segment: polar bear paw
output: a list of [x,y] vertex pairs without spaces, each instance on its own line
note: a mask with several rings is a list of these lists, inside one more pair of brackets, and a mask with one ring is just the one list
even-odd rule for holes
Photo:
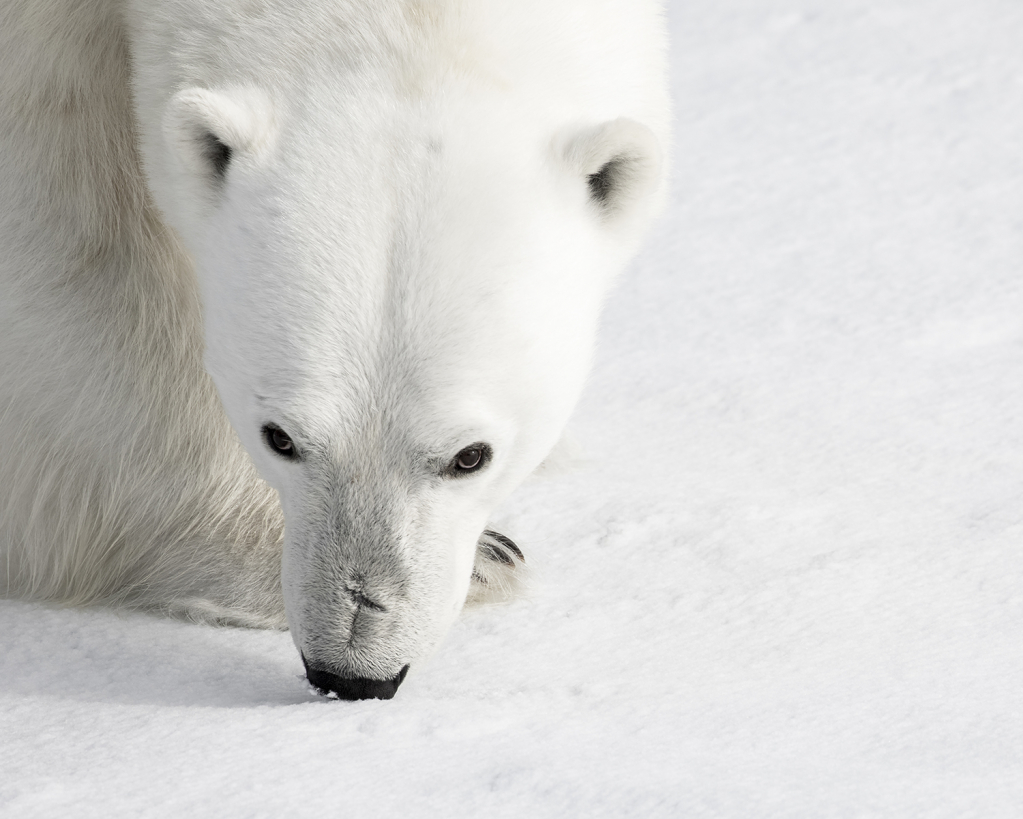
[[515,597],[524,586],[527,573],[524,555],[517,545],[508,537],[488,528],[479,538],[470,587],[466,600],[467,604],[476,604],[505,602]]

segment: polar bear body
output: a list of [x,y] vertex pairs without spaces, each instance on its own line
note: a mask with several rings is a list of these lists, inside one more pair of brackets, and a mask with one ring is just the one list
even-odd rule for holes
[[487,561],[515,565],[519,553],[485,528],[488,513],[543,460],[560,435],[585,378],[601,300],[662,198],[668,119],[662,22],[657,2],[523,2],[432,0],[277,2],[270,0],[13,0],[0,9],[0,242],[8,250],[0,262],[0,411],[0,550],[7,593],[72,602],[122,602],[229,623],[289,626],[312,677],[395,680],[436,646],[476,578],[487,580]]

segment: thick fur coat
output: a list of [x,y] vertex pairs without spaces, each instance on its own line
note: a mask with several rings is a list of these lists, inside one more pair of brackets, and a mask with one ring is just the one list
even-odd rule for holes
[[[465,600],[507,592],[522,569],[521,552],[485,524],[490,510],[544,460],[557,441],[586,377],[601,300],[663,199],[668,119],[663,23],[655,0],[288,0],[7,0],[0,8],[0,591],[69,603],[124,603],[217,622],[290,628],[315,683],[346,696],[345,680],[395,680],[435,647]],[[387,696],[365,685],[351,696]]]

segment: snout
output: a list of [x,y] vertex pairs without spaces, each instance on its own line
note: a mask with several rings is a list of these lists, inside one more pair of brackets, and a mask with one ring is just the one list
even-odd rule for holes
[[346,677],[325,668],[310,664],[302,654],[308,681],[323,694],[345,700],[382,699],[391,699],[404,679],[410,667],[407,663],[394,678],[386,680]]

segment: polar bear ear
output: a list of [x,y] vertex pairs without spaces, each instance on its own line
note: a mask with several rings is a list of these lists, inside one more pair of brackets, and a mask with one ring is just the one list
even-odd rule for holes
[[267,144],[271,135],[272,114],[269,102],[263,94],[255,89],[243,88],[215,91],[199,88],[187,88],[177,93],[168,104],[163,121],[164,135],[170,147],[187,170],[214,185],[222,185],[227,178],[231,164],[239,154],[251,154]]
[[662,152],[657,138],[647,126],[627,118],[619,118],[579,132],[564,143],[563,156],[574,173],[586,182],[591,205],[605,224],[614,225],[631,222],[646,212],[659,185],[662,165]]

